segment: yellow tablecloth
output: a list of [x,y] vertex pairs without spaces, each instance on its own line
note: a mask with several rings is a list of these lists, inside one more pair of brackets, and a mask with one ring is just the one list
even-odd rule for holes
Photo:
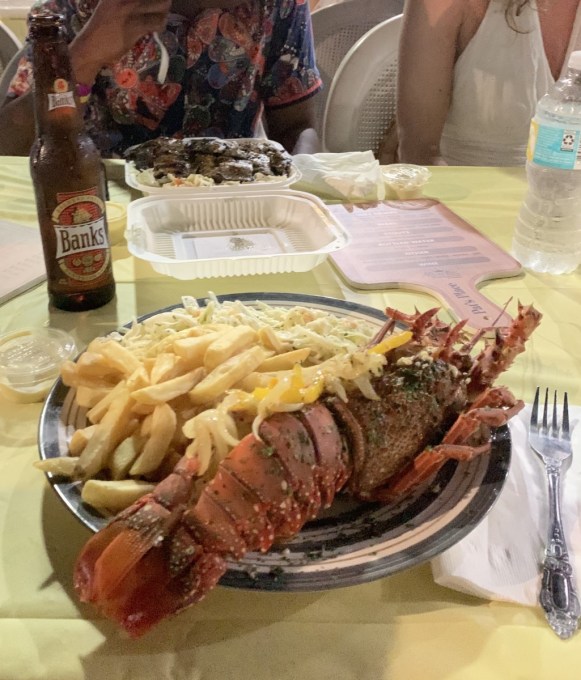
[[[136,679],[255,680],[384,680],[435,679],[508,680],[580,677],[581,635],[563,643],[548,629],[540,610],[480,600],[435,585],[427,564],[373,583],[313,594],[279,594],[240,591],[218,587],[204,602],[162,625],[139,641],[131,641],[76,600],[71,583],[72,563],[90,533],[71,515],[32,464],[38,455],[36,437],[41,406],[0,403],[0,680]],[[0,333],[27,325],[49,325],[70,330],[81,346],[97,335],[144,313],[178,302],[182,294],[196,295],[260,291],[291,291],[343,298],[381,308],[387,304],[408,311],[434,306],[431,296],[405,291],[360,292],[349,288],[326,263],[309,273],[181,282],[155,274],[147,264],[133,259],[123,245],[114,247],[117,301],[99,310],[74,315],[49,309],[44,284],[0,306]],[[535,304],[545,317],[528,350],[502,379],[515,393],[530,402],[537,382],[568,390],[572,403],[581,403],[581,354],[579,347],[581,308],[581,273],[556,278],[530,274],[488,283],[483,290],[499,306],[511,299]],[[524,174],[518,169],[435,168],[427,193],[441,200],[505,249],[509,248],[515,216],[525,188]],[[0,158],[0,217],[36,225],[35,210],[26,159]],[[121,180],[122,166],[109,164],[111,200],[128,201],[130,196]]]

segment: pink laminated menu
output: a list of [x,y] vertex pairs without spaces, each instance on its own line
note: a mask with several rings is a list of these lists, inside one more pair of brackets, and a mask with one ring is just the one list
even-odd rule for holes
[[480,293],[476,286],[488,279],[518,275],[522,268],[517,261],[444,205],[432,199],[403,200],[366,204],[329,206],[333,213],[349,230],[352,240],[349,245],[331,256],[336,267],[348,282],[356,288],[378,289],[399,287],[424,291],[437,297],[457,319],[468,319],[468,325],[475,329],[510,324],[510,316]]

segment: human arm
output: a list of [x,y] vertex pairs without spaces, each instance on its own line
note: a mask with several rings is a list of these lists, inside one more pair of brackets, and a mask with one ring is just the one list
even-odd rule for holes
[[265,58],[266,64],[260,88],[260,96],[264,104],[267,130],[269,137],[281,143],[291,153],[316,153],[322,149],[314,125],[315,118],[314,99],[323,85],[316,67],[311,22],[308,4],[293,0],[282,1],[277,0],[276,17],[271,39],[266,49]]
[[[142,36],[153,31],[163,30],[172,0],[100,0],[91,17],[76,37],[68,25],[66,31],[72,40],[69,47],[72,69],[77,82],[91,86],[102,67],[116,62],[133,47]],[[32,99],[30,91],[22,91],[15,99],[10,97],[1,109],[0,122],[0,155],[28,155],[34,136],[34,121]],[[66,22],[70,22],[73,16],[65,11]],[[59,10],[61,9],[52,2],[49,7]],[[115,21],[111,21],[111,17],[115,17]]]
[[397,111],[399,150],[399,158],[401,162],[425,165],[441,164],[439,148],[440,139],[451,101],[454,69],[458,51],[458,40],[464,19],[465,0],[406,0],[399,52]]
[[314,114],[313,97],[283,108],[266,110],[266,121],[269,137],[283,145],[292,154],[304,153],[316,153],[321,151],[321,144],[314,126]]

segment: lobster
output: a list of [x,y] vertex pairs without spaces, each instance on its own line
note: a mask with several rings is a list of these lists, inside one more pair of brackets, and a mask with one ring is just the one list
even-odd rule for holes
[[[346,398],[328,394],[294,412],[274,413],[262,421],[257,432],[246,435],[220,463],[216,473],[200,492],[195,490],[199,472],[197,459],[186,455],[154,490],[115,517],[88,541],[74,565],[74,586],[81,600],[95,605],[107,617],[117,622],[132,637],[140,636],[162,620],[200,601],[220,580],[230,560],[239,560],[249,551],[267,551],[274,544],[294,536],[307,523],[332,504],[337,493],[344,492],[364,502],[393,502],[432,478],[447,460],[467,461],[490,450],[490,429],[504,424],[524,406],[507,388],[494,386],[495,378],[511,365],[542,318],[532,306],[519,305],[517,316],[509,327],[494,329],[494,338],[483,337],[483,331],[470,338],[464,332],[464,321],[450,327],[439,320],[435,309],[409,316],[388,307],[386,325],[374,340],[376,347],[399,324],[409,327],[409,340],[387,352],[385,365],[372,384],[378,398],[372,399],[353,389]],[[478,353],[476,346],[480,339],[484,345]]]

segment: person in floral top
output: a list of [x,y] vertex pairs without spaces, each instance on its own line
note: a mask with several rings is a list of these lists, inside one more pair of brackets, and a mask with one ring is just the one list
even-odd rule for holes
[[[160,136],[214,136],[226,138],[253,137],[264,119],[269,138],[281,142],[291,153],[318,151],[318,140],[312,126],[313,117],[312,98],[322,87],[316,67],[308,2],[304,0],[45,0],[33,7],[32,11],[47,7],[64,15],[73,69],[81,89],[90,93],[85,110],[86,126],[104,157],[118,157],[130,146]],[[27,155],[33,140],[34,130],[30,91],[31,65],[28,57],[23,57],[12,81],[0,118],[0,153],[6,155]],[[159,41],[164,44],[168,62]]]

